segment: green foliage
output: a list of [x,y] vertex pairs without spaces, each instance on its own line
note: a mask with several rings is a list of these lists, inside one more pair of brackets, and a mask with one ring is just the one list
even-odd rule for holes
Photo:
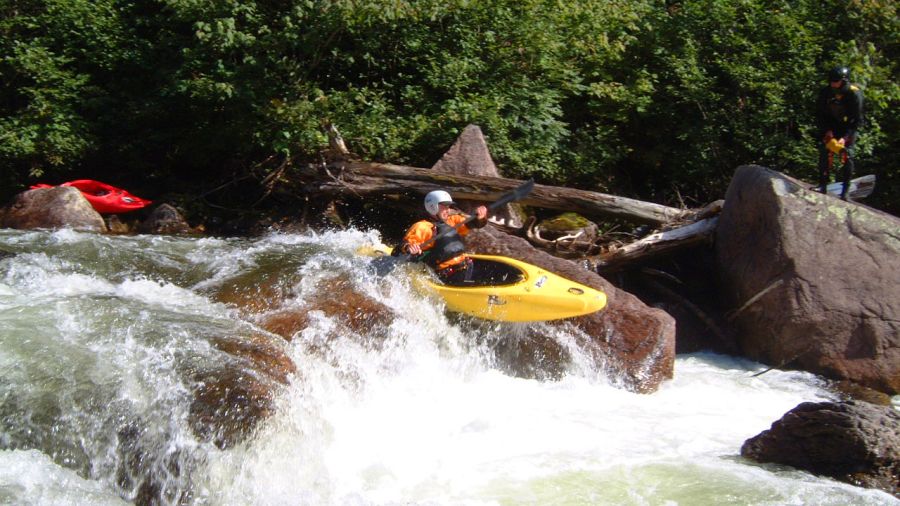
[[[868,124],[860,142],[860,172],[879,172],[879,186],[897,180],[898,120],[894,118],[900,94],[896,80],[900,29],[895,1],[733,0],[587,0],[576,2],[541,0],[0,0],[0,178],[7,196],[35,178],[101,177],[153,181],[163,188],[181,184],[209,185],[242,176],[273,155],[313,161],[326,142],[322,124],[337,124],[351,149],[361,158],[430,167],[470,122],[482,126],[497,164],[510,177],[534,176],[546,183],[575,185],[668,203],[696,205],[721,197],[736,166],[755,162],[807,179],[816,179],[812,104],[827,67],[846,62],[866,91]],[[897,210],[893,194],[887,193],[882,207]]]

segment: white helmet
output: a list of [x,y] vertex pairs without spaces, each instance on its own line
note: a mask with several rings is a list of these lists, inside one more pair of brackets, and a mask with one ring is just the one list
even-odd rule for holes
[[439,204],[443,203],[450,204],[454,204],[453,200],[448,192],[440,190],[436,190],[428,193],[425,197],[424,204],[426,211],[433,216],[437,216],[439,209]]

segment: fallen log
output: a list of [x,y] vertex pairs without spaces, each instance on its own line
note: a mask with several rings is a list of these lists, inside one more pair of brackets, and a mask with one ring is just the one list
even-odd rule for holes
[[697,244],[707,240],[715,230],[718,218],[713,217],[701,220],[682,227],[651,234],[638,240],[616,249],[601,254],[591,259],[596,269],[601,273],[614,271],[626,264],[645,259],[691,245]]
[[[445,189],[461,200],[492,201],[520,185],[521,181],[504,178],[451,174],[420,168],[388,164],[354,161],[346,161],[331,166],[309,167],[302,170],[302,175],[311,180],[305,188],[309,191],[327,195],[357,195],[423,194],[436,189]],[[531,193],[521,201],[522,205],[575,212],[587,216],[600,216],[623,219],[631,222],[659,225],[688,218],[695,213],[691,211],[597,192],[536,184]]]

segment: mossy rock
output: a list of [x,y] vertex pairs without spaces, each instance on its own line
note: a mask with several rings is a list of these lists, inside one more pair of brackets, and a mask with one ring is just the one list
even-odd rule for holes
[[572,212],[567,212],[552,218],[541,221],[540,226],[541,230],[552,232],[562,232],[585,229],[586,228],[596,228],[596,224],[576,213]]

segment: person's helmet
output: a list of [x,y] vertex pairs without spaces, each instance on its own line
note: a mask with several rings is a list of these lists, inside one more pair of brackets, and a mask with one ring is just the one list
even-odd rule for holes
[[437,190],[428,193],[425,197],[424,204],[426,211],[433,216],[437,216],[439,209],[439,203],[454,204],[450,194],[445,191]]
[[828,78],[829,82],[833,82],[840,81],[849,82],[850,78],[850,69],[845,66],[839,66],[832,69],[828,72]]

